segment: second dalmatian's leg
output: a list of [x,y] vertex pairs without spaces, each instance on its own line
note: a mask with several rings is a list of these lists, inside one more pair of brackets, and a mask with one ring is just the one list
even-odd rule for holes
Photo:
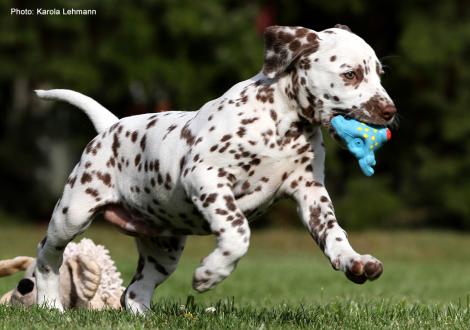
[[121,297],[121,305],[127,309],[134,313],[143,313],[150,309],[153,295],[154,289],[171,275],[175,270],[185,245],[186,236],[176,236],[174,237],[136,238],[137,247],[139,252],[139,258],[137,270],[131,282]]
[[[202,187],[202,189],[193,189],[188,192],[192,200],[209,224],[212,232],[217,236],[217,245],[214,251],[209,255],[203,259],[201,265],[196,269],[193,279],[193,288],[199,292],[203,292],[212,288],[228,276],[233,271],[241,257],[246,254],[249,245],[250,233],[250,229],[247,220],[237,205],[234,197],[228,183],[220,178],[212,180],[206,176],[203,180],[197,180],[197,184],[193,181],[192,186],[197,188]],[[210,182],[215,186],[199,186],[204,182]]]
[[298,204],[298,210],[302,220],[315,240],[328,258],[335,269],[343,271],[350,280],[356,283],[361,284],[368,280],[375,280],[380,276],[383,270],[383,266],[381,262],[375,258],[369,255],[360,255],[352,248],[347,238],[346,233],[337,223],[332,204],[326,189],[321,183],[312,180],[303,182],[291,193]]

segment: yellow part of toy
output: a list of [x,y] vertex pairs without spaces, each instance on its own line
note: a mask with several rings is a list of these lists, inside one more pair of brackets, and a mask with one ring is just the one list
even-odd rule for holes
[[367,139],[369,137],[368,134],[363,134],[363,137]]

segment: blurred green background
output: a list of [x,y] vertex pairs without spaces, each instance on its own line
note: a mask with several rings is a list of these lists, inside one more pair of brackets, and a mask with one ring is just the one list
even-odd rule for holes
[[[318,31],[332,27],[337,23],[346,24],[373,47],[387,69],[382,82],[400,110],[400,127],[393,132],[393,139],[380,151],[375,176],[364,178],[351,154],[335,145],[327,136],[327,186],[333,199],[340,223],[348,229],[371,227],[398,228],[444,227],[470,230],[470,65],[470,6],[467,0],[431,1],[416,0],[398,1],[371,1],[349,0],[321,1],[240,1],[218,0],[192,1],[158,0],[124,1],[43,1],[42,8],[71,8],[97,9],[97,16],[10,16],[10,8],[37,8],[37,1],[0,0],[0,212],[2,217],[37,222],[46,222],[63,187],[66,178],[87,142],[95,135],[92,125],[81,111],[64,104],[39,102],[32,93],[35,88],[70,88],[93,97],[120,117],[141,113],[173,109],[196,110],[207,101],[217,97],[234,84],[257,73],[262,67],[263,29],[270,25],[301,25]],[[299,226],[293,204],[282,202],[254,225],[261,227],[273,224]]]

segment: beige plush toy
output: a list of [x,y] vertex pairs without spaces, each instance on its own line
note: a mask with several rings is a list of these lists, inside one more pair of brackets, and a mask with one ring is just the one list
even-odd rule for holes
[[[117,309],[121,308],[120,300],[123,290],[121,275],[118,271],[109,255],[109,251],[103,245],[96,245],[89,239],[83,239],[78,243],[69,243],[65,249],[63,263],[60,269],[60,295],[63,306],[67,308],[78,308],[101,309],[112,308]],[[16,288],[3,295],[0,299],[0,304],[18,304],[26,306],[30,306],[36,303],[36,282],[34,277],[35,259],[30,257],[17,257],[13,259],[0,261],[0,277],[11,275],[19,271],[25,271],[25,275],[19,282]]]

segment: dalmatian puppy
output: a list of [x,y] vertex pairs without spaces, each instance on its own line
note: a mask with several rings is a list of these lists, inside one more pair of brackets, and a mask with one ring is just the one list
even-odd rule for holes
[[378,278],[383,270],[382,263],[370,255],[361,255],[352,248],[345,232],[338,224],[330,198],[324,184],[324,165],[325,153],[320,126],[330,127],[330,121],[335,114],[342,114],[370,124],[391,125],[396,111],[394,104],[381,85],[382,66],[372,48],[362,39],[342,25],[319,32],[300,27],[273,26],[266,29],[264,63],[262,71],[253,77],[235,85],[220,97],[205,104],[196,112],[175,111],[131,116],[120,120],[95,101],[81,94],[67,90],[36,91],[40,97],[66,101],[83,109],[90,118],[99,134],[89,143],[67,181],[62,196],[55,206],[46,236],[39,245],[36,271],[38,303],[61,310],[58,276],[64,248],[73,238],[87,228],[96,214],[103,213],[105,218],[129,232],[141,233],[136,239],[139,256],[136,274],[120,300],[123,306],[137,314],[149,310],[154,289],[174,271],[184,247],[187,235],[216,235],[216,247],[201,263],[194,273],[193,288],[199,292],[211,289],[228,276],[248,249],[250,238],[249,220],[264,211],[275,199],[289,197],[296,201],[300,218],[315,241],[330,261],[334,269],[343,271],[350,280],[358,284]]

